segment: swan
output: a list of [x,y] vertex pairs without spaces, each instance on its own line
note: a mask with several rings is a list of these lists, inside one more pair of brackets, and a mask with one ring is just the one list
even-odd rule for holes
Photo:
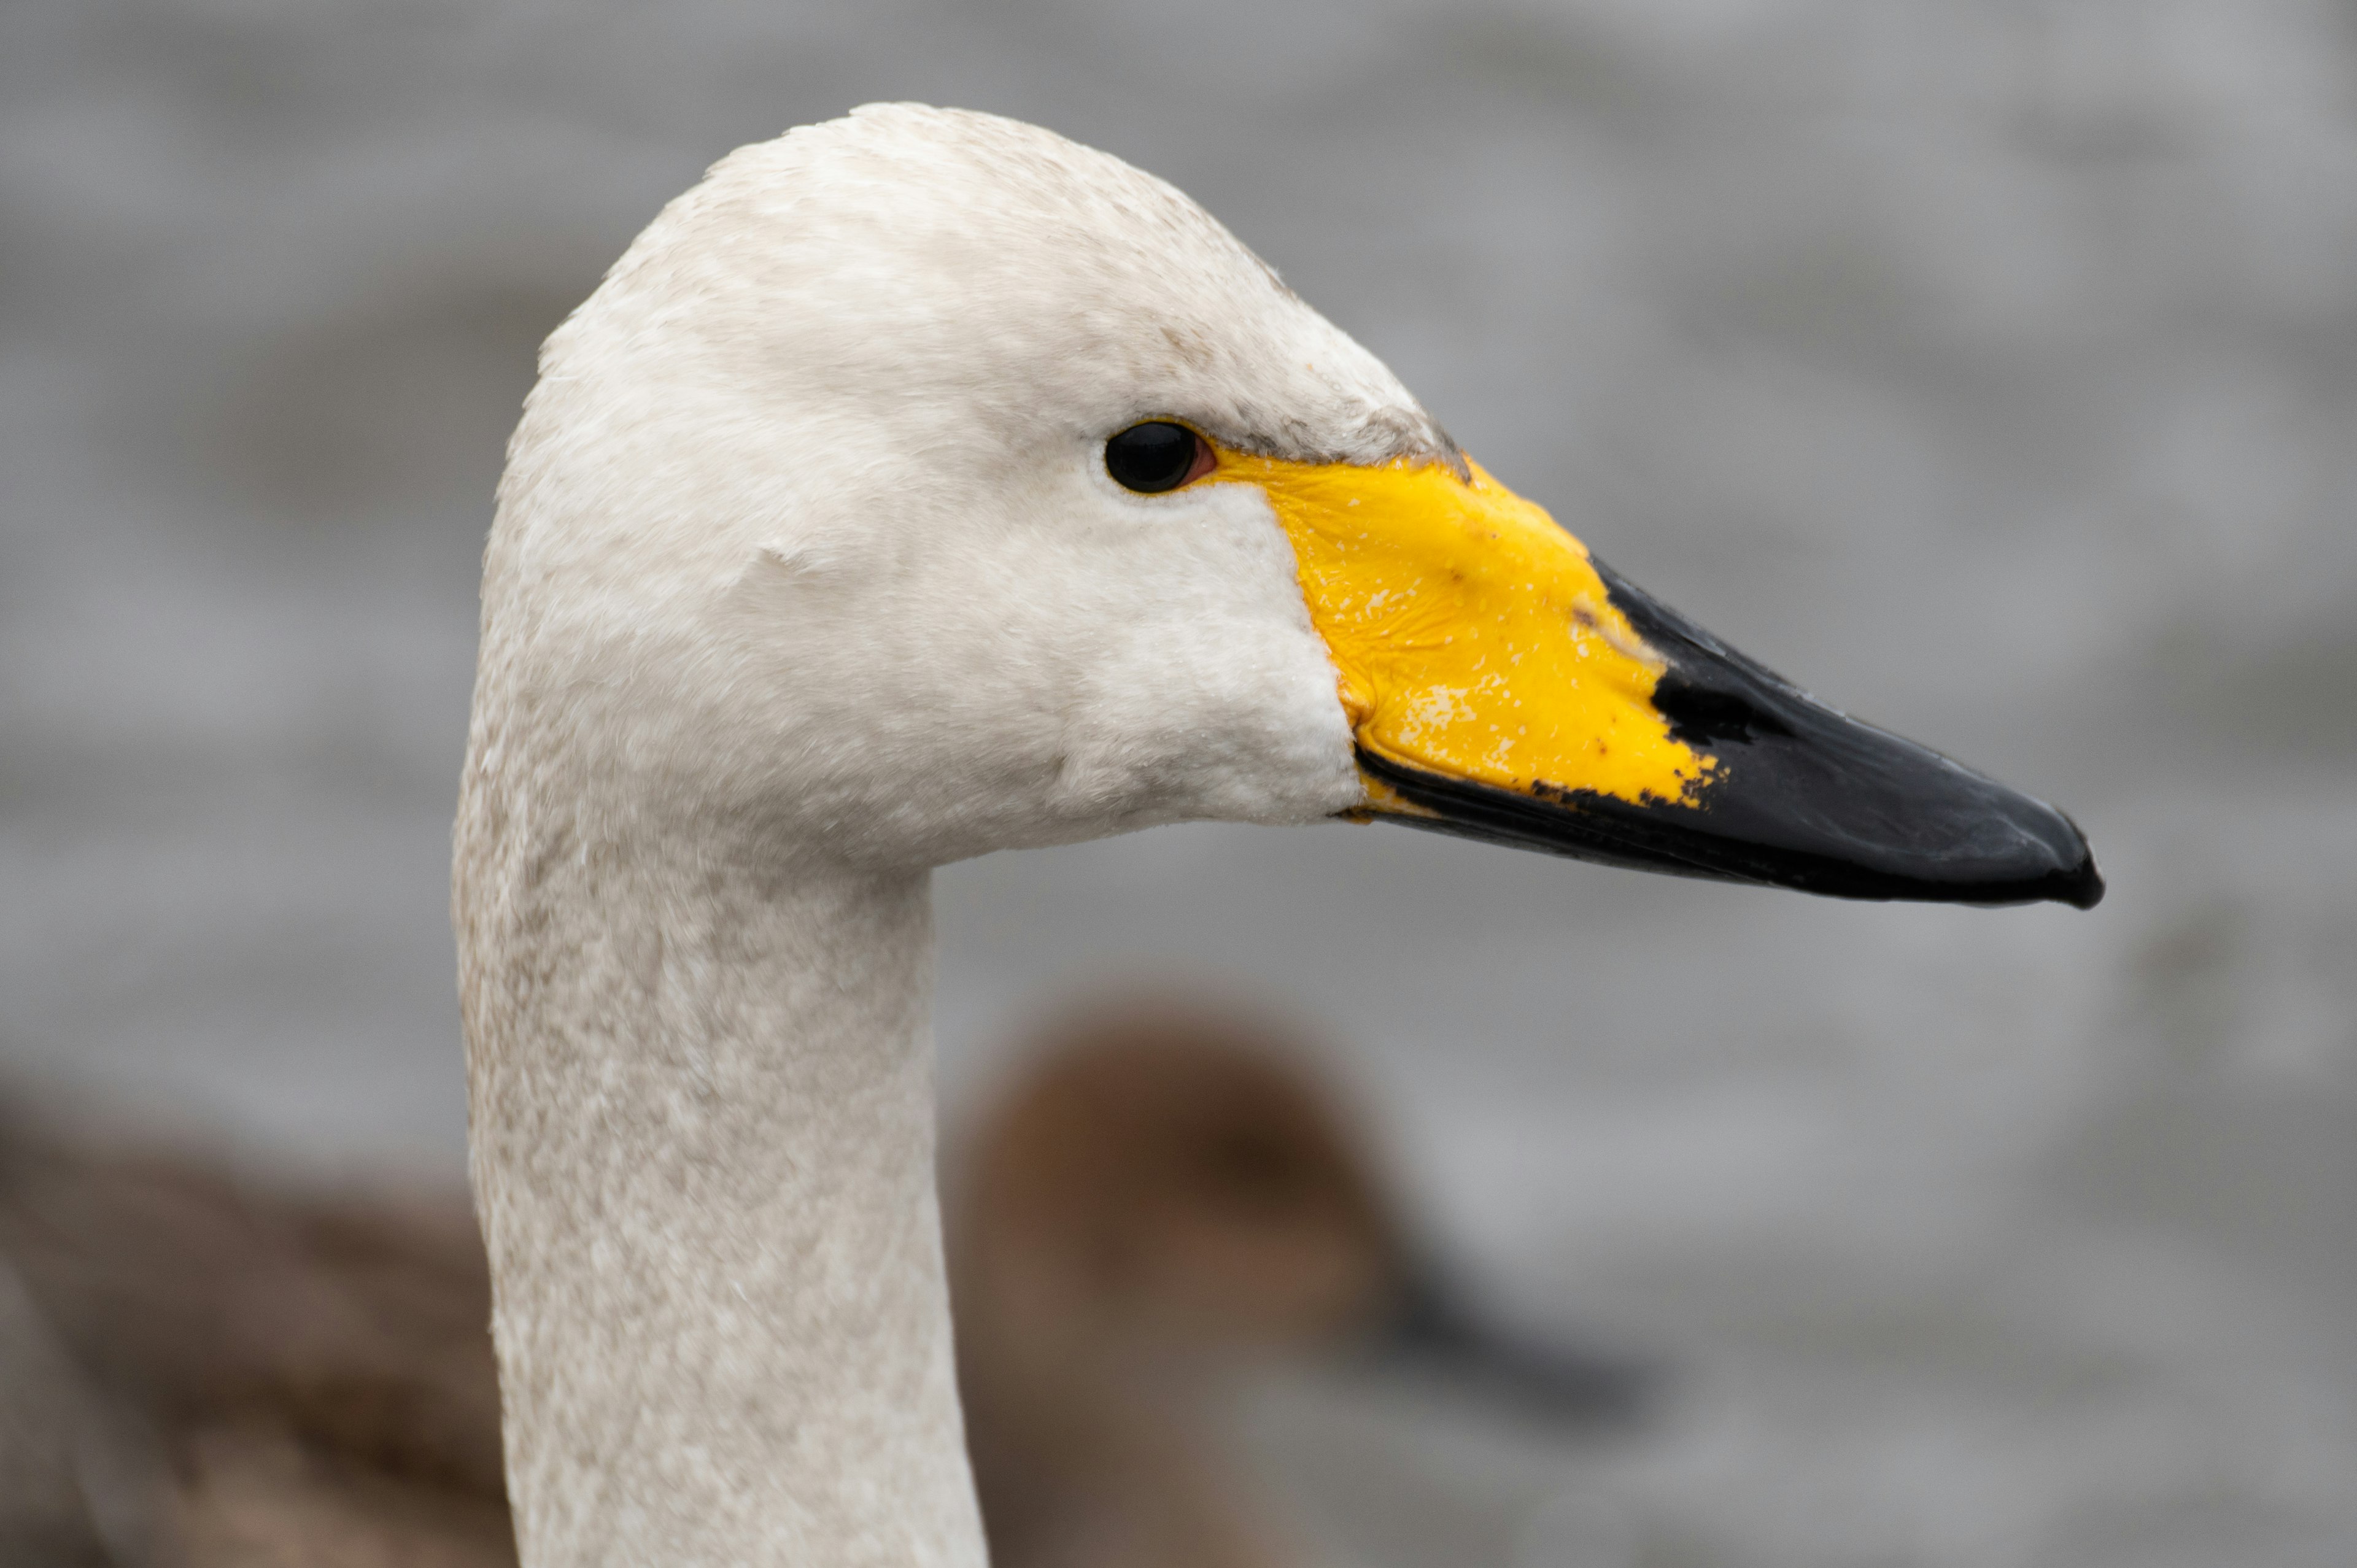
[[1862,897],[2092,904],[2102,889],[2086,842],[2061,812],[1818,703],[1640,591],[1470,460],[1388,371],[1171,186],[1040,129],[974,113],[886,104],[736,151],[662,211],[545,345],[509,453],[484,560],[479,664],[454,841],[453,905],[468,1067],[470,1170],[490,1259],[509,1491],[527,1568],[615,1563],[978,1564],[987,1556],[961,1430],[933,1158],[930,874],[955,859],[1197,819],[1280,824],[1372,818],[1623,865]]

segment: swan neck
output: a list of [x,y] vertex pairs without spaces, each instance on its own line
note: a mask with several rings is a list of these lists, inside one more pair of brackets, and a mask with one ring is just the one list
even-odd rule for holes
[[692,855],[503,843],[461,828],[457,908],[468,1028],[472,1167],[493,1271],[511,1492],[524,1568],[618,1563],[981,1566],[985,1554],[957,1403],[934,1171],[930,874],[712,867]]

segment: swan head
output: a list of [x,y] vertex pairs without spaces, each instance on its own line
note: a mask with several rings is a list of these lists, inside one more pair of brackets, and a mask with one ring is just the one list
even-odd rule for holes
[[675,830],[743,852],[912,866],[1192,818],[1279,823],[1370,815],[1592,858],[1857,896],[2089,902],[2101,892],[2083,839],[2053,810],[1823,706],[1641,594],[1468,458],[1382,363],[1310,308],[1209,215],[1168,184],[1042,130],[984,114],[883,104],[734,153],[659,217],[542,351],[542,374],[513,439],[486,565],[476,764],[571,801],[593,838]]

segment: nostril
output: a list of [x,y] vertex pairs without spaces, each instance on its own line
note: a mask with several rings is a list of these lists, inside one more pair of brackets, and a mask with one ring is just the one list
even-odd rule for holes
[[1653,707],[1670,721],[1671,737],[1691,746],[1720,741],[1749,743],[1764,736],[1792,735],[1792,727],[1781,717],[1740,691],[1701,686],[1674,669],[1660,680],[1652,695]]

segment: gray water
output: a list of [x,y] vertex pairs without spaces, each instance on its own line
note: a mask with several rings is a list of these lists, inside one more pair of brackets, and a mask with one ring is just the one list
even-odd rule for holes
[[1260,1400],[1247,1433],[1312,1535],[1367,1564],[2258,1568],[2357,1561],[2357,12],[2319,0],[1461,0],[1456,5],[506,5],[269,0],[15,0],[0,34],[0,1067],[21,1092],[326,1178],[457,1173],[463,1116],[445,899],[447,829],[470,674],[474,574],[501,445],[542,336],[661,203],[727,148],[878,97],[944,101],[1041,121],[1179,182],[1396,370],[1471,451],[1642,584],[1831,699],[2068,805],[2095,840],[2114,892],[2094,914],[1851,907],[1548,862],[1384,828],[1183,829],[943,872],[941,1051],[952,1116],[985,1093],[1025,1021],[1076,988],[1142,977],[1259,996],[1318,1030],[1426,1222],[1526,1323],[1646,1349],[1675,1372],[1663,1420],[1639,1438],[1577,1444],[1426,1390],[1297,1380]]

